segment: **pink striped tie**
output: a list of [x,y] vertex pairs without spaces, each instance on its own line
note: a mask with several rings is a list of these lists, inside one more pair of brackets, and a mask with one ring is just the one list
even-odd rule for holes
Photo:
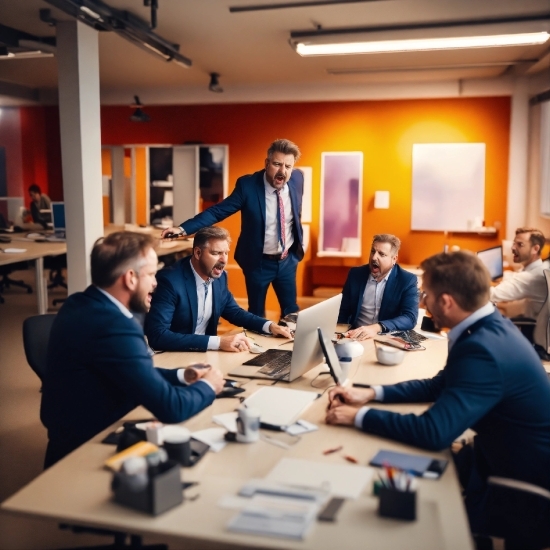
[[281,194],[281,190],[276,190],[278,197],[279,222],[280,234],[280,239],[282,250],[281,259],[285,259],[289,252],[286,249],[286,231],[285,216],[283,199]]

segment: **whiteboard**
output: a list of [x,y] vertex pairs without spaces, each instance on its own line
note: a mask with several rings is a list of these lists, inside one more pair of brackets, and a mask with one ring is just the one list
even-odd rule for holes
[[485,168],[485,157],[486,145],[482,143],[442,143],[438,144],[413,144],[412,182],[412,207],[411,230],[440,231],[468,231],[479,225],[479,220],[484,220]]

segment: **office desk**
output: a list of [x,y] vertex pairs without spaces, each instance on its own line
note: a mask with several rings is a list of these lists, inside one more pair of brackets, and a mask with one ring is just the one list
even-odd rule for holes
[[[0,248],[24,248],[27,252],[14,254],[0,252],[0,266],[25,261],[34,261],[38,314],[45,314],[48,310],[48,283],[44,276],[44,257],[61,255],[67,253],[67,242],[37,242],[25,238],[26,233],[15,233],[9,235],[12,239],[12,243],[0,243]],[[158,257],[187,250],[192,248],[192,240],[179,239],[175,241],[161,241],[157,249]],[[108,226],[105,230],[106,235],[116,231],[124,230],[124,227],[114,226]],[[152,227],[150,233],[156,238],[160,239],[161,230]]]
[[[365,548],[394,550],[400,548],[471,550],[472,545],[454,466],[451,460],[440,481],[419,480],[417,521],[409,523],[379,517],[376,512],[378,503],[367,491],[356,501],[348,500],[341,509],[336,524],[316,523],[304,542],[227,532],[226,525],[237,511],[217,507],[221,496],[235,494],[245,481],[253,477],[264,477],[283,456],[336,464],[350,464],[343,459],[343,453],[355,456],[364,466],[380,448],[425,454],[420,450],[362,433],[353,428],[324,425],[327,396],[325,392],[301,417],[318,424],[319,430],[302,436],[300,441],[287,450],[262,441],[252,444],[229,443],[220,453],[208,453],[195,467],[181,470],[183,479],[200,483],[188,491],[192,494],[199,493],[200,497],[154,518],[111,502],[110,484],[111,474],[100,467],[104,460],[113,454],[115,448],[99,443],[108,430],[84,445],[36,479],[2,504],[2,511],[84,525],[122,530],[136,534],[150,535],[170,541],[173,548],[282,548],[304,549]],[[434,375],[443,364],[446,356],[446,341],[430,341],[426,352],[408,353],[403,364],[394,368],[375,364],[373,342],[365,343],[366,353],[352,364],[350,374],[356,382],[387,383]],[[250,356],[244,353],[207,352],[203,353],[166,353],[154,356],[157,366],[177,368],[195,361],[207,361],[226,372]],[[235,399],[220,399],[207,409],[185,423],[192,431],[212,426],[211,415],[233,410],[239,402]],[[314,377],[322,370],[318,367],[290,385],[294,388],[322,392],[332,384],[327,376]],[[419,405],[387,405],[394,410],[419,412],[426,407]],[[247,396],[266,381],[246,381]],[[323,456],[323,449],[343,444],[343,452]],[[145,419],[149,413],[139,407],[128,416]],[[279,344],[280,340],[255,337],[264,346]],[[429,454],[450,459],[450,451]]]
[[35,267],[35,275],[38,313],[43,314],[47,312],[48,307],[47,286],[47,282],[44,277],[44,272],[43,261],[45,256],[55,256],[65,254],[67,250],[66,242],[36,242],[26,239],[23,233],[10,235],[13,242],[2,244],[1,248],[23,248],[27,250],[23,253],[0,253],[0,265],[6,265],[23,261],[34,261]]

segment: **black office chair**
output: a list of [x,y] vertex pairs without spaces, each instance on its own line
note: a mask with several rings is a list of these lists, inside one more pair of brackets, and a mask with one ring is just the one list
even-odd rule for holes
[[14,280],[9,277],[10,274],[16,271],[24,270],[28,269],[28,262],[24,261],[6,265],[0,266],[0,303],[4,303],[4,300],[1,294],[5,289],[10,288],[10,286],[15,286],[25,288],[29,294],[33,292],[32,287],[21,280]]
[[27,318],[23,323],[23,340],[25,355],[28,363],[43,383],[46,370],[47,358],[47,349],[52,325],[55,318],[55,314],[45,314],[43,315],[38,315]]

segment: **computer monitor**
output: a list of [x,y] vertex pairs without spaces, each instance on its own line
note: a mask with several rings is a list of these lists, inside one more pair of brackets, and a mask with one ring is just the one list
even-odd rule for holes
[[333,379],[337,385],[342,385],[345,381],[345,380],[334,345],[331,340],[323,331],[320,327],[317,328],[319,340],[328,368]]
[[54,233],[56,236],[65,237],[66,229],[65,213],[64,202],[52,202],[51,205],[52,214],[52,218]]
[[488,270],[493,281],[502,277],[503,275],[503,250],[502,246],[497,246],[477,252],[478,257]]
[[24,211],[24,198],[20,197],[0,197],[0,213],[7,224],[21,225],[23,221],[22,216],[22,211]]

